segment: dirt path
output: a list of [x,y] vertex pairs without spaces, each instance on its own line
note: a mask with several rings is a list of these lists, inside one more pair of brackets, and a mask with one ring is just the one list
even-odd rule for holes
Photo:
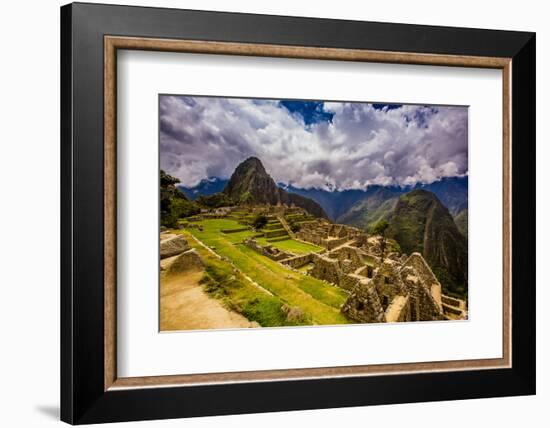
[[203,275],[202,271],[193,271],[182,274],[161,278],[160,315],[161,313],[160,327],[161,331],[190,330],[196,329],[243,328],[257,327],[258,325],[249,321],[244,317],[225,308],[221,303],[207,295],[203,290],[199,282]]

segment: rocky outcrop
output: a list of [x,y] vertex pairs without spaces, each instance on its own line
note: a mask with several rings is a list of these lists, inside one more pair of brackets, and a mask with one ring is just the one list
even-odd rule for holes
[[290,206],[294,205],[302,208],[311,214],[317,217],[327,218],[326,213],[320,205],[311,199],[296,194],[290,193],[278,187],[275,182],[267,172],[259,159],[254,157],[250,157],[237,166],[223,192],[233,200],[240,204],[260,204],[279,205],[284,204]]
[[297,306],[291,307],[290,307],[286,304],[281,307],[281,311],[285,314],[286,314],[286,320],[289,322],[298,322],[302,321],[305,317],[305,314],[301,308]]
[[180,254],[190,249],[190,247],[187,241],[180,235],[166,234],[162,234],[160,244],[160,256],[161,260],[170,257]]
[[204,267],[204,263],[197,251],[193,248],[174,257],[166,267],[167,274],[177,274],[186,272],[191,271],[201,271]]

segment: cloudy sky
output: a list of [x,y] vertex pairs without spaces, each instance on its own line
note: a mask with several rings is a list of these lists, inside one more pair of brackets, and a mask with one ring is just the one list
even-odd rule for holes
[[228,178],[239,163],[251,156],[257,156],[275,181],[303,188],[315,187],[329,190],[363,189],[373,184],[386,185],[407,185],[437,181],[442,177],[461,176],[468,173],[468,111],[466,107],[457,107],[304,101],[293,101],[161,95],[160,100],[160,167],[180,179],[183,185],[191,187],[208,177]]

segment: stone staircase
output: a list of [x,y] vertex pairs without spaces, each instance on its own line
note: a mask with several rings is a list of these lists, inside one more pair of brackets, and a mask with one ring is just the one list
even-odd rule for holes
[[295,235],[293,231],[291,229],[283,215],[277,215],[277,218],[283,227],[286,231],[289,236],[293,239],[295,239]]

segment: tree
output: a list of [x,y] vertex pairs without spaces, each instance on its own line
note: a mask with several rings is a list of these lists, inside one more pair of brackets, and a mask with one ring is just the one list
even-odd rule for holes
[[298,222],[292,221],[289,224],[289,226],[292,232],[296,233],[296,232],[300,231],[301,227],[301,226]]
[[389,226],[389,224],[387,220],[382,219],[377,222],[372,228],[372,234],[379,235],[382,237],[381,247],[382,257],[383,258],[385,253],[387,241],[386,236],[386,232]]
[[181,181],[178,178],[171,176],[161,169],[160,174],[160,209],[161,225],[166,227],[173,228],[178,227],[178,219],[196,214],[200,212],[200,208],[193,201],[189,201],[185,195],[175,186]]
[[259,230],[261,229],[267,224],[268,220],[266,216],[262,214],[258,214],[253,220],[252,225],[254,228],[254,229]]

